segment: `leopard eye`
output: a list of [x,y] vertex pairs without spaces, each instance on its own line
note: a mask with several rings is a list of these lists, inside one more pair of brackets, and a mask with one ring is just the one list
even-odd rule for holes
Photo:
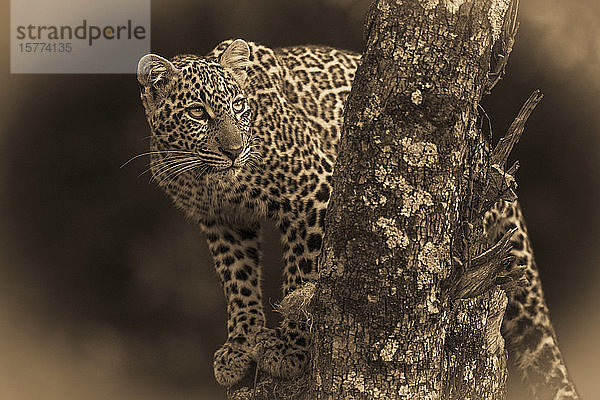
[[204,121],[209,119],[209,116],[206,110],[203,106],[197,106],[193,107],[187,108],[187,112],[189,116],[197,120],[202,120]]
[[241,113],[243,110],[244,112],[245,104],[245,99],[243,98],[238,98],[232,102],[232,110],[236,113]]

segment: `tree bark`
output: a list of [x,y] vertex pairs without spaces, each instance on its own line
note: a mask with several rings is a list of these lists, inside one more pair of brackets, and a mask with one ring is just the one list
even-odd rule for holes
[[[312,306],[314,347],[310,399],[426,399],[453,398],[496,399],[505,397],[506,357],[500,327],[506,304],[505,293],[492,284],[494,273],[483,278],[478,292],[451,292],[458,287],[469,286],[468,274],[459,272],[462,265],[473,271],[475,256],[493,246],[491,239],[481,237],[481,211],[483,188],[477,188],[477,148],[482,145],[476,126],[478,104],[485,91],[496,82],[489,77],[494,43],[503,39],[503,27],[510,1],[402,0],[376,0],[367,18],[366,49],[347,103],[344,127],[335,168],[319,280]],[[488,267],[505,259],[508,251],[497,245],[495,255],[484,263]]]
[[[495,165],[483,165],[483,140],[476,126],[479,100],[500,78],[516,33],[516,0],[375,0],[366,19],[366,48],[346,105],[344,126],[335,168],[317,285],[310,308],[313,343],[311,367],[302,378],[288,382],[266,379],[230,394],[230,398],[369,399],[504,399],[507,356],[499,329],[507,302],[505,292],[496,285],[508,259],[510,232],[497,243],[482,234],[482,215],[499,198],[516,198],[512,191],[514,167],[504,172],[505,154],[514,144],[515,133],[494,150]],[[505,287],[519,283],[519,276],[502,276]]]

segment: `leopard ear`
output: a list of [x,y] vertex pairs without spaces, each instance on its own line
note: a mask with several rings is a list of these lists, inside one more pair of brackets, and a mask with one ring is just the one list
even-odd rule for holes
[[170,61],[160,56],[153,54],[148,54],[143,56],[138,63],[137,76],[138,81],[143,87],[156,89],[160,92],[163,92],[168,83],[176,74],[178,70]]
[[247,78],[246,69],[250,64],[250,49],[247,43],[241,39],[237,39],[232,42],[222,54],[220,58],[220,63],[224,68],[228,69],[240,86],[245,86]]

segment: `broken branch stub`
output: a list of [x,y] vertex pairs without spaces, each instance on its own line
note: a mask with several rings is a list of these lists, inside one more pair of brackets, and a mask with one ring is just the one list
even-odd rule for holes
[[486,90],[489,94],[503,76],[505,72],[506,65],[514,44],[519,25],[517,19],[519,0],[512,0],[506,12],[503,24],[500,38],[495,42],[492,51],[492,57],[490,63],[490,71],[488,74],[489,81]]
[[527,280],[524,274],[524,267],[509,268],[515,259],[511,252],[513,246],[510,240],[518,228],[513,228],[505,233],[501,239],[491,247],[480,254],[471,258],[470,262],[465,266],[459,265],[458,270],[463,270],[454,274],[448,279],[449,281],[444,285],[446,293],[452,300],[464,298],[469,298],[478,296],[490,290],[495,286],[499,286],[508,291],[527,284]]
[[544,94],[537,88],[530,96],[520,110],[517,116],[509,128],[506,135],[502,138],[500,140],[490,155],[490,164],[502,167],[506,164],[510,153],[515,145],[519,140],[524,130],[525,125],[532,112],[542,99]]
[[520,110],[517,116],[510,126],[505,136],[500,139],[498,143],[490,154],[489,163],[490,166],[484,191],[482,194],[482,210],[489,210],[498,200],[513,201],[517,200],[516,190],[517,184],[514,176],[519,167],[518,161],[509,168],[505,168],[510,154],[515,145],[520,139],[524,130],[526,122],[535,108],[544,97],[539,89],[533,92]]

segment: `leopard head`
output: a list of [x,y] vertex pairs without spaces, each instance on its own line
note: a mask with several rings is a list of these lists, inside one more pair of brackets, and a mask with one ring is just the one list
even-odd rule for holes
[[257,146],[251,134],[251,109],[244,93],[247,83],[246,68],[249,63],[250,50],[247,43],[239,39],[232,42],[218,59],[186,55],[177,56],[169,60],[154,54],[149,54],[141,58],[138,64],[137,76],[147,119],[152,131],[151,142],[151,164],[154,176],[159,183],[172,181],[179,175],[186,174],[198,177],[221,179],[226,175],[235,174],[253,163],[258,156]]

